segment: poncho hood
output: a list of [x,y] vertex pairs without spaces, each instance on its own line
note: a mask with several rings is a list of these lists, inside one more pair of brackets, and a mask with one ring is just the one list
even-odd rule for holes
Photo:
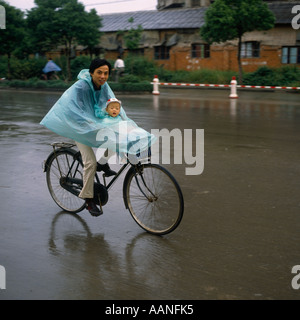
[[91,88],[93,87],[92,84],[92,79],[90,73],[88,69],[85,69],[81,70],[77,77],[79,81],[80,80],[84,80],[88,83],[90,84]]
[[[84,69],[82,70],[81,70],[77,77],[78,80],[82,80],[86,82],[89,86],[94,93],[95,91],[94,86],[92,82],[92,78],[90,73],[89,70],[90,69]],[[107,85],[108,85],[106,82],[104,86]],[[98,99],[96,98],[95,98],[96,100]],[[97,101],[96,102],[97,104]]]

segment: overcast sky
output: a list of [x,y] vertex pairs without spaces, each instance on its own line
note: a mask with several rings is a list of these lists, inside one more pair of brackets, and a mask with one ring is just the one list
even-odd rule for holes
[[[89,9],[95,8],[99,14],[111,13],[124,12],[138,11],[149,10],[156,10],[157,0],[79,0],[79,2],[84,3],[86,12],[91,10]],[[24,11],[35,7],[34,0],[3,0],[11,5]]]

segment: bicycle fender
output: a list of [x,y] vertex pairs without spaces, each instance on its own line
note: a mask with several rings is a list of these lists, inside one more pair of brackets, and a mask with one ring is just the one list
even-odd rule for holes
[[50,161],[55,154],[56,151],[57,152],[68,150],[69,151],[75,155],[77,152],[76,150],[68,148],[61,148],[59,149],[54,152],[54,151],[51,152],[46,160],[44,161],[43,170],[45,172],[47,171]]
[[123,197],[125,208],[128,209],[128,204],[126,188],[129,178],[135,170],[134,166],[133,168],[132,166],[127,172],[125,178],[124,177],[123,188]]

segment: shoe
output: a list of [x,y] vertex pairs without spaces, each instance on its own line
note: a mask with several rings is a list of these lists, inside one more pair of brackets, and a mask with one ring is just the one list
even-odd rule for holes
[[92,216],[97,217],[103,214],[103,211],[98,208],[95,203],[93,199],[86,199],[86,208],[90,213]]
[[103,165],[102,165],[98,163],[97,164],[97,172],[103,171],[104,172],[106,177],[108,177],[113,176],[117,174],[115,171],[111,170],[108,164],[109,163],[107,163]]

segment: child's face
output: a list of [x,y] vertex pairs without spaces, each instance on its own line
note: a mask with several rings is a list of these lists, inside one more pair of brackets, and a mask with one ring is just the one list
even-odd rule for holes
[[120,104],[117,102],[113,102],[111,103],[107,106],[106,110],[111,117],[117,117],[119,115],[120,111]]

